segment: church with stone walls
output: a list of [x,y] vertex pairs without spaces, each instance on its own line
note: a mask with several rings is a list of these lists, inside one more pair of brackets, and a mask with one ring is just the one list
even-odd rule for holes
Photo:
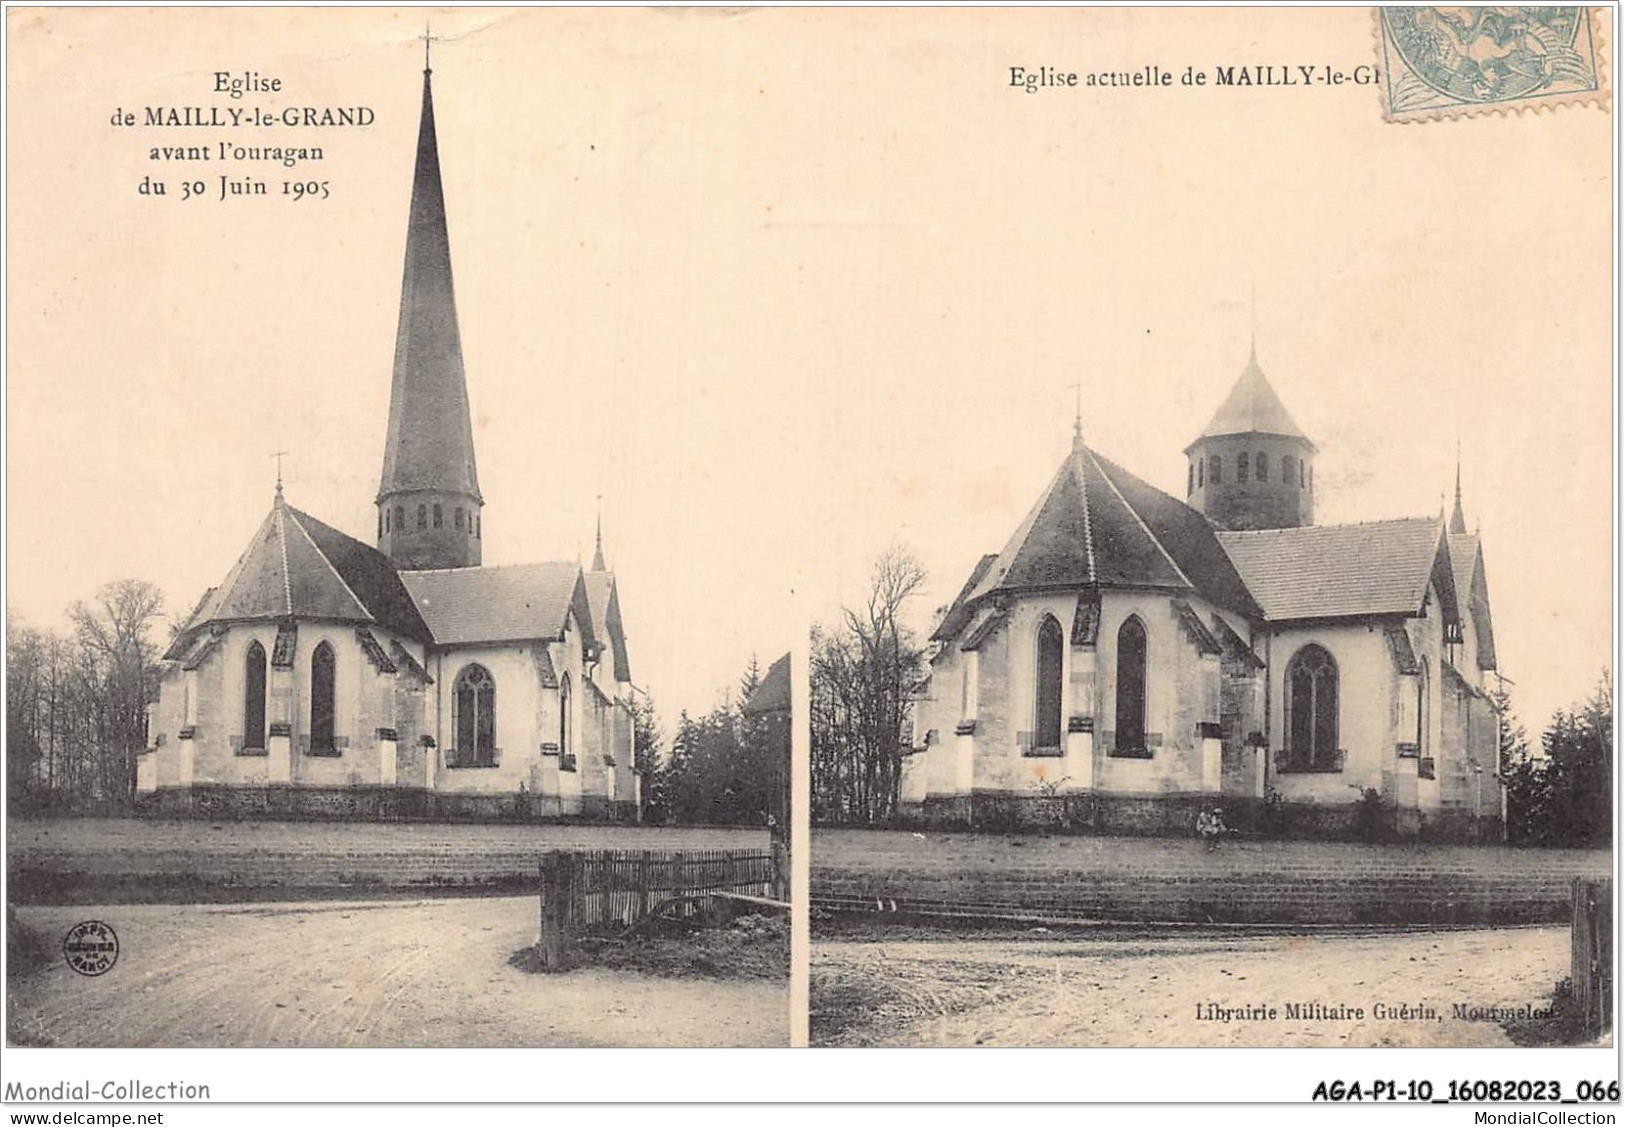
[[1491,694],[1497,665],[1482,545],[1463,513],[1459,467],[1452,515],[1331,526],[1314,523],[1316,446],[1294,421],[1253,357],[1204,431],[1187,448],[1187,496],[1173,498],[1090,448],[1079,424],[1071,448],[1037,503],[1000,553],[984,555],[935,626],[928,688],[916,705],[914,748],[904,763],[904,817],[925,824],[1005,829],[1028,825],[1102,832],[1193,833],[1198,813],[1218,808],[1229,829],[1303,836],[1501,840],[1504,816],[1498,757],[1500,716]]
[[632,682],[615,575],[605,564],[601,525],[590,570],[573,561],[482,567],[484,517],[456,309],[429,68],[426,64],[382,473],[376,496],[375,547],[293,506],[279,481],[270,510],[228,575],[205,593],[173,638],[137,772],[138,799],[156,812],[309,816],[636,819],[640,804],[633,759]]

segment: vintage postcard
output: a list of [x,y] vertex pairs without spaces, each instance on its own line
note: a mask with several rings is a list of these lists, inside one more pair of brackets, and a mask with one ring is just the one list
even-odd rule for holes
[[[1271,1049],[1565,1046],[1536,1069],[1394,1070],[1393,1102],[1617,1099],[1613,1020],[1613,9],[1601,8],[7,8],[5,857],[7,1102],[1158,1099],[1158,1053],[1094,1054],[1012,1085],[1027,1054],[731,1053],[772,1047],[1256,1048],[1270,1055],[1196,1052],[1190,1099],[1330,1100],[1337,1056]],[[96,1050],[139,1049],[188,1067],[103,1073]],[[298,1076],[257,1066],[265,1048],[303,1048]]]
[[[865,198],[842,349],[862,370],[833,380],[831,441],[821,449],[836,498],[811,649],[812,899],[811,1041],[815,1046],[1410,1047],[1610,1044],[1612,1015],[1612,123],[1602,82],[1611,13],[1581,8],[1220,9],[1011,13],[996,23],[959,12],[936,21],[910,98],[921,121],[899,125],[886,196]],[[1487,102],[1545,112],[1471,115]],[[985,62],[970,85],[951,59]],[[1529,1099],[1577,1097],[1550,1084]]]
[[[669,19],[646,14],[352,10],[33,10],[8,13],[9,198],[7,739],[7,1043],[24,1047],[780,1046],[791,1042],[789,991],[790,580],[728,518],[771,505],[772,411],[706,368],[669,334],[712,331],[674,298],[711,270],[701,228],[672,232],[670,218],[700,159],[651,106],[704,95],[621,56],[661,52]],[[725,444],[707,428],[715,396],[764,421],[758,434]]]

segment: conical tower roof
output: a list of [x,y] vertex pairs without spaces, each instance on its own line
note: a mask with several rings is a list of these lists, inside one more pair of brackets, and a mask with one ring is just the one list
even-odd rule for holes
[[386,442],[379,499],[400,491],[425,490],[465,494],[480,501],[470,414],[455,303],[446,216],[438,156],[430,70],[424,70],[421,114],[406,249]]
[[1254,350],[1250,353],[1246,366],[1229,394],[1196,440],[1186,447],[1187,453],[1204,439],[1223,436],[1257,433],[1296,438],[1315,450],[1314,444],[1296,423],[1260,367]]

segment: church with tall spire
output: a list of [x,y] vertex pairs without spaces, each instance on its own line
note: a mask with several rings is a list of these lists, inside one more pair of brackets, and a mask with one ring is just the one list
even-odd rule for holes
[[453,282],[453,262],[425,32],[425,59],[381,475],[375,496],[377,527],[371,545],[301,510],[286,497],[280,470],[270,511],[222,582],[206,591],[170,642],[157,701],[148,708],[148,745],[137,762],[137,795],[152,808],[178,813],[633,820],[641,807],[633,754],[633,685],[615,573],[606,564],[600,516],[590,572],[578,560],[483,567],[484,511]]
[[1209,423],[1186,447],[1186,496],[1176,499],[1100,453],[1084,437],[1080,405],[1070,452],[1002,550],[982,557],[935,626],[928,688],[915,707],[915,737],[903,771],[902,808],[921,823],[1000,828],[1027,823],[1077,831],[1195,833],[1199,814],[1251,833],[1322,837],[1499,838],[1504,822],[1495,681],[1498,674],[1481,537],[1467,531],[1458,458],[1455,510],[1449,515],[1338,525],[1315,523],[1316,448],[1262,370],[1255,347]]

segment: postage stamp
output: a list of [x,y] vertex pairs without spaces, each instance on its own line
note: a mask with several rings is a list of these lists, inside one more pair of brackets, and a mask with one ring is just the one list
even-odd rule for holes
[[1387,7],[1375,9],[1385,117],[1392,121],[1428,120],[1563,104],[1608,104],[1607,75],[1596,16],[1586,7]]

